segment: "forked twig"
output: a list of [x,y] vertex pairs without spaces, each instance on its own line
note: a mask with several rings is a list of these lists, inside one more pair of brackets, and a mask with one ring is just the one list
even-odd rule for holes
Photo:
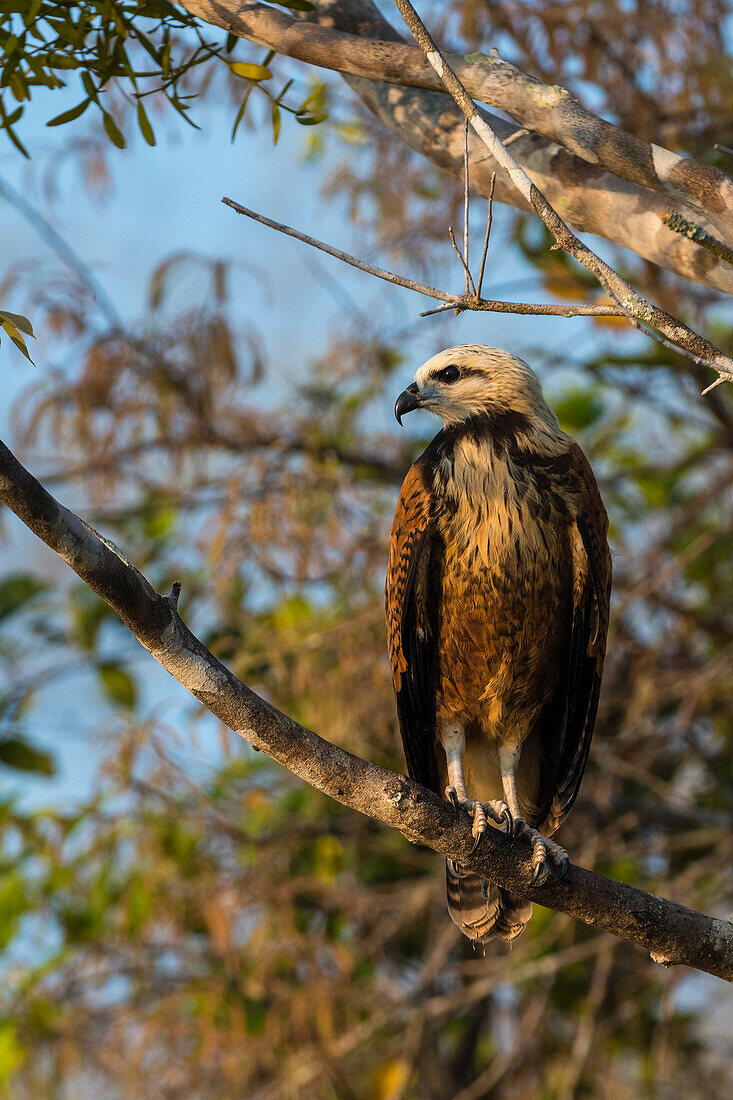
[[492,225],[493,211],[493,198],[496,176],[493,172],[490,180],[488,200],[487,222],[478,281],[477,287],[476,296],[480,298],[487,256]]
[[468,120],[465,120],[464,129],[464,247],[463,251],[465,260],[465,295],[469,294],[469,284],[475,295],[476,290],[473,285],[470,272],[469,256],[469,166],[468,145],[469,131]]
[[356,268],[383,280],[446,303],[440,311],[451,309],[537,315],[569,317],[582,316],[623,316],[623,309],[617,305],[611,304],[558,305],[552,304],[519,303],[485,299],[470,295],[454,295],[370,264],[284,224],[276,221],[247,208],[227,197],[223,197],[221,201],[237,212],[269,227],[312,246]]
[[475,297],[476,291],[467,261],[460,249],[458,247],[455,238],[453,227],[449,225],[448,233],[454,250],[464,270],[465,281],[465,296],[469,296],[469,286],[472,293]]

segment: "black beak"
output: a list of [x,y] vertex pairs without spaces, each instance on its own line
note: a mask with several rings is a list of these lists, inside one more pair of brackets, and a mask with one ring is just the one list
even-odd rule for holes
[[411,383],[399,396],[395,404],[395,416],[401,427],[402,424],[402,416],[420,407],[420,403],[418,387],[416,383]]

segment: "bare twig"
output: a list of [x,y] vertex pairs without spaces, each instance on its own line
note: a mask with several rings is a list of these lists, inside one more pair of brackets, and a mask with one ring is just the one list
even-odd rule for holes
[[43,541],[64,559],[91,589],[106,601],[158,662],[224,724],[318,790],[400,832],[411,842],[425,845],[511,891],[639,945],[665,966],[681,962],[733,982],[733,923],[712,918],[678,904],[572,865],[563,881],[532,888],[531,852],[526,844],[508,845],[499,831],[490,829],[475,853],[470,819],[426,788],[344,751],[287,717],[239,681],[188,629],[166,596],[160,596],[121,551],[54,499],[0,442],[0,499]]
[[493,198],[496,176],[492,173],[489,191],[486,229],[482,253],[478,282],[476,294],[480,298],[488,250],[492,224],[493,210]]
[[[230,198],[224,197],[221,201],[237,212],[267,226],[312,246],[360,270],[391,283],[446,303],[440,311],[451,309],[568,317],[583,316],[621,316],[624,312],[619,306],[599,303],[576,306],[547,304],[517,303],[483,299],[477,297],[452,294],[377,267],[286,225],[269,218],[241,205]],[[420,316],[426,316],[437,311],[429,311]]]
[[172,609],[176,612],[179,600],[182,586],[181,582],[177,581],[172,584],[170,592],[166,598]]
[[476,295],[476,290],[471,279],[469,257],[469,206],[470,202],[469,193],[469,162],[468,147],[469,127],[467,119],[464,126],[464,240],[465,278],[464,291],[467,296],[470,288]]
[[678,211],[670,211],[662,219],[670,230],[684,236],[707,249],[719,258],[733,265],[733,249],[715,237],[702,227],[686,219]]
[[530,134],[530,130],[522,126],[507,137],[503,139],[504,146],[507,147],[519,139]]
[[506,171],[516,188],[549,229],[558,245],[591,272],[625,312],[639,324],[653,326],[654,331],[647,329],[647,334],[659,339],[657,331],[675,346],[676,350],[718,372],[722,380],[733,380],[733,361],[708,340],[668,313],[645,299],[612,268],[576,237],[514,158],[479,111],[463,85],[441,53],[409,0],[395,0],[396,5],[428,60],[476,133],[502,168]]
[[453,227],[450,225],[448,231],[452,246],[463,268],[465,277],[465,292],[464,297],[469,297],[469,284],[471,293],[474,297],[476,292],[466,258],[458,247],[455,238]]

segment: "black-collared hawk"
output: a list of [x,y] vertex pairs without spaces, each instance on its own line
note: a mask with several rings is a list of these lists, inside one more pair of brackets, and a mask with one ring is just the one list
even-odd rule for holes
[[[611,583],[606,514],[590,464],[578,444],[561,430],[529,365],[507,352],[483,345],[464,345],[443,351],[424,364],[395,404],[397,420],[412,409],[427,409],[442,417],[443,427],[408,472],[401,489],[392,530],[386,588],[387,634],[400,728],[409,776],[469,810],[476,840],[492,825],[521,836],[531,844],[535,882],[547,881],[554,863],[561,874],[567,866],[567,853],[551,838],[571,807],[582,781],[595,721],[605,649]],[[448,907],[453,920],[472,940],[513,939],[525,928],[532,904],[448,862]]]

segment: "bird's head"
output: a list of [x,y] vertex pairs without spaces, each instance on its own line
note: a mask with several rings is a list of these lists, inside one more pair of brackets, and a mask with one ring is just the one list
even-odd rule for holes
[[558,432],[557,420],[544,399],[539,381],[533,370],[522,360],[503,350],[484,345],[461,345],[444,350],[433,357],[416,371],[413,383],[399,396],[395,405],[395,416],[400,424],[403,415],[415,409],[426,409],[440,416],[445,426],[454,426],[484,416],[495,416],[510,412],[522,414],[530,426]]

